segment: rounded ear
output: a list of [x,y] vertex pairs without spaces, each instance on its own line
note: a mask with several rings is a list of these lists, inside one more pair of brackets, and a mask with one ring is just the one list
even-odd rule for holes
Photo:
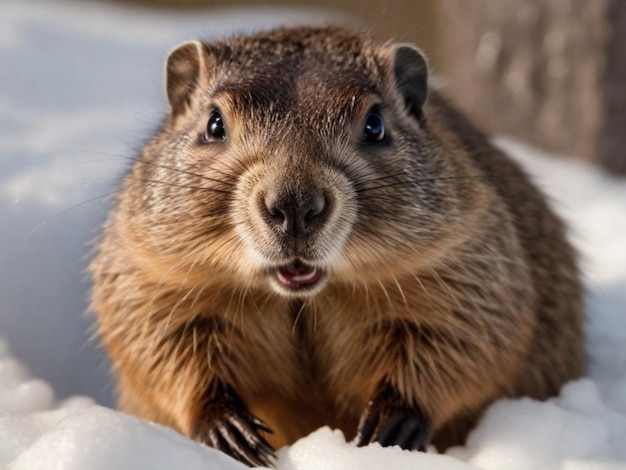
[[166,61],[166,93],[173,115],[181,114],[190,104],[191,100],[191,96],[197,87],[202,84],[207,72],[207,53],[203,44],[199,41],[189,41],[180,45],[169,54]]
[[392,46],[391,61],[396,89],[403,100],[408,112],[414,115],[418,118],[422,116],[422,108],[426,101],[428,93],[428,68],[426,60],[420,50],[414,46],[409,44],[397,44]]

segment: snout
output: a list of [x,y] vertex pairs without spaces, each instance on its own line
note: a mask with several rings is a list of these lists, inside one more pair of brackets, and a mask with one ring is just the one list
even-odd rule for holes
[[240,177],[232,207],[233,222],[245,249],[238,264],[240,273],[245,276],[252,275],[252,279],[264,279],[269,282],[273,289],[284,295],[313,295],[324,286],[341,256],[357,214],[356,200],[350,181],[342,172],[330,166],[320,165],[307,170],[290,165],[286,171],[277,171],[275,166],[271,171],[260,161],[258,166],[252,167]]
[[258,210],[267,227],[286,241],[297,246],[307,238],[322,230],[332,214],[334,204],[331,196],[324,190],[312,186],[296,187],[290,185],[272,188],[260,197],[258,203]]

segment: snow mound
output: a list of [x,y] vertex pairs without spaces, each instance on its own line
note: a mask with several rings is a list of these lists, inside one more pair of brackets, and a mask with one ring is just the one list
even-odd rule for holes
[[[74,412],[52,412],[45,416],[32,416],[9,420],[7,428],[13,427],[17,432],[30,427],[30,435],[22,435],[20,444],[25,444],[24,449],[7,468],[13,470],[47,469],[52,470],[126,470],[137,469],[168,470],[174,468],[184,468],[188,470],[205,470],[209,468],[228,470],[246,469],[244,465],[216,450],[193,442],[168,428],[98,406],[90,406]],[[28,447],[28,442],[32,435],[32,430],[41,429],[47,425],[41,421],[57,421]],[[0,428],[5,424],[0,419]]]
[[434,468],[441,470],[468,470],[476,468],[451,457],[429,453],[408,452],[396,447],[392,448],[383,448],[377,443],[360,449],[351,443],[346,443],[343,434],[339,431],[324,427],[315,432],[291,446],[279,451],[277,470],[354,470],[358,469],[385,470],[392,468],[396,470],[413,470],[419,468],[427,469]]
[[[485,413],[479,425],[471,434],[464,448],[450,449],[449,454],[468,462],[482,469],[503,469],[512,470],[554,468],[560,468],[565,463],[606,464],[610,461],[619,466],[609,468],[626,468],[625,462],[618,465],[616,461],[626,461],[626,415],[604,403],[597,385],[588,378],[564,385],[560,397],[544,402],[540,402],[526,398],[515,400],[501,400],[492,405]],[[626,395],[626,387],[621,391]]]
[[[277,470],[375,470],[380,469],[495,470],[556,469],[563,470],[626,470],[626,411],[623,407],[626,395],[626,379],[617,381],[603,398],[602,388],[587,378],[565,385],[559,397],[543,402],[527,399],[498,401],[489,408],[464,447],[455,447],[442,456],[432,447],[428,453],[410,452],[396,448],[383,448],[376,444],[361,448],[346,442],[342,433],[325,427],[278,451]],[[87,397],[74,397],[57,404],[50,399],[51,389],[45,382],[32,379],[5,349],[0,359],[0,395],[4,400],[0,405],[0,468],[11,470],[41,469],[60,470],[106,469],[127,470],[147,469],[156,470],[173,468],[234,470],[246,467],[220,452],[185,438],[169,428],[96,405]],[[620,397],[614,407],[613,397]]]

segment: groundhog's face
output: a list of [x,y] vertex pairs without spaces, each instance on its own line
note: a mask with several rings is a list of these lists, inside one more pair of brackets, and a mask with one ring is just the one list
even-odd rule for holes
[[453,222],[458,218],[459,198],[453,181],[458,175],[431,134],[424,109],[427,96],[426,62],[414,47],[403,45],[377,47],[359,36],[334,29],[297,29],[272,32],[213,44],[185,43],[170,54],[167,65],[167,92],[172,112],[163,132],[148,147],[146,155],[154,160],[150,165],[137,164],[135,180],[144,180],[142,209],[153,237],[164,253],[175,253],[181,265],[202,269],[208,265],[246,287],[269,287],[284,295],[314,295],[328,282],[381,282],[425,264],[440,247]]

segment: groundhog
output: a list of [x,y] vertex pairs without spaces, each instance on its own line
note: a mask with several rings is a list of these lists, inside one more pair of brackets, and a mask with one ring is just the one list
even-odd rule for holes
[[372,442],[421,450],[432,442],[440,449],[460,442],[485,407],[499,397],[531,396],[540,400],[557,393],[563,383],[584,374],[582,290],[574,252],[566,238],[565,227],[521,169],[460,114],[431,86],[425,57],[412,44],[380,43],[364,34],[336,27],[283,28],[209,42],[188,41],[172,51],[166,61],[166,91],[171,110],[160,130],[144,147],[121,186],[91,267],[98,331],[111,357],[119,386],[120,409],[166,425],[251,465],[272,465],[275,450],[324,425],[339,429],[360,447]]

